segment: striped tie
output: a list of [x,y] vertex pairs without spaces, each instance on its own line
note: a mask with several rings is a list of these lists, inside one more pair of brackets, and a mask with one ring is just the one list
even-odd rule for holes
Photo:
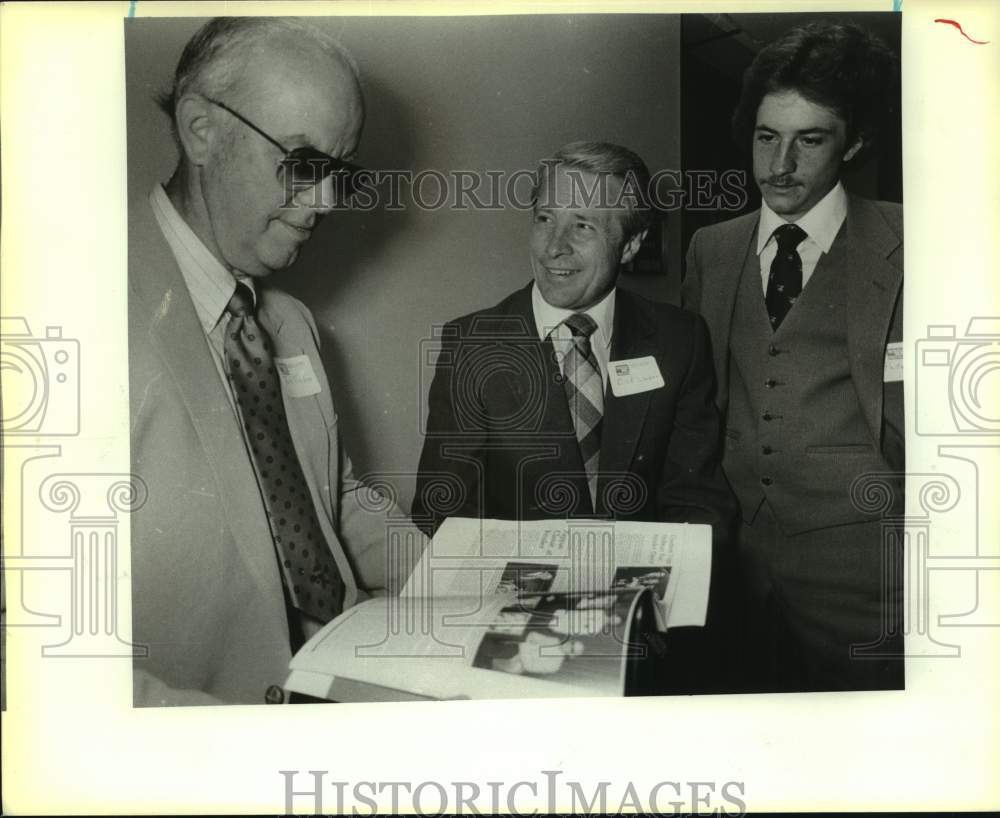
[[597,480],[599,468],[604,384],[589,338],[597,328],[596,322],[588,315],[576,312],[564,321],[572,334],[573,344],[564,358],[564,384],[576,435],[587,475],[589,489],[593,507],[596,511]]

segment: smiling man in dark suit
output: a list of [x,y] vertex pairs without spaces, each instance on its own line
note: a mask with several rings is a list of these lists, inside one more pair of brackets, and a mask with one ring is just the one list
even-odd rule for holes
[[[656,304],[616,287],[619,270],[637,254],[652,217],[645,198],[650,173],[639,157],[623,147],[598,141],[570,143],[541,165],[537,176],[530,243],[533,281],[493,307],[458,319],[443,328],[441,353],[429,395],[429,411],[413,512],[415,522],[432,532],[446,515],[509,519],[587,517],[711,523],[718,538],[724,538],[733,504],[718,467],[719,418],[712,402],[714,384],[705,326],[697,315],[668,305]],[[435,494],[448,482],[454,501],[447,510],[435,508]]]
[[622,147],[597,141],[567,144],[538,170],[529,247],[533,281],[491,308],[460,318],[443,327],[441,352],[429,394],[428,418],[413,510],[414,521],[431,534],[446,516],[533,520],[579,518],[706,523],[713,526],[713,585],[706,633],[671,637],[670,657],[686,656],[676,674],[653,673],[656,691],[674,677],[675,689],[704,690],[721,685],[722,675],[709,668],[724,656],[725,594],[716,579],[725,575],[735,504],[719,467],[719,419],[713,402],[714,380],[705,326],[699,316],[670,305],[655,304],[617,287],[620,268],[636,255],[652,217],[645,200],[650,174],[639,156]]
[[905,467],[901,371],[903,246],[901,205],[848,196],[839,180],[843,167],[871,149],[883,118],[898,98],[898,62],[886,46],[857,27],[823,23],[796,30],[762,50],[748,70],[733,125],[738,141],[753,148],[753,172],[763,198],[761,210],[696,232],[689,249],[683,303],[704,315],[710,331],[727,438],[723,466],[741,504],[742,584],[749,596],[744,664],[751,690],[868,689],[902,687],[899,553],[888,543],[881,519],[866,508],[864,481],[874,481],[888,498],[883,511],[902,514],[901,473]]

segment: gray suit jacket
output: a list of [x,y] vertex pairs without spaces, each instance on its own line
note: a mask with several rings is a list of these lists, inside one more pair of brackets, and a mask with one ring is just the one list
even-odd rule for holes
[[[150,494],[144,507],[132,514],[133,641],[148,646],[148,658],[135,660],[135,705],[234,703],[261,703],[268,685],[284,683],[290,657],[289,632],[279,569],[253,467],[182,275],[146,203],[130,212],[129,253],[129,338],[132,471],[146,482]],[[356,481],[339,440],[336,415],[319,355],[317,330],[307,308],[287,294],[265,287],[260,289],[258,313],[272,331],[277,357],[307,355],[321,386],[320,394],[302,398],[283,397],[292,438],[312,495],[319,522],[346,583],[346,607],[358,600],[359,587],[385,587],[385,513],[393,505],[375,502]]]
[[[849,196],[846,223],[837,241],[845,242],[847,268],[836,273],[846,288],[847,339],[850,373],[865,421],[885,461],[892,470],[905,470],[902,383],[883,383],[886,344],[902,340],[903,229],[901,205]],[[702,314],[709,328],[718,384],[717,403],[725,417],[729,399],[731,330],[740,277],[748,254],[754,253],[759,211],[697,231],[687,253],[687,271],[682,293],[683,305]],[[816,525],[824,525],[823,509],[800,509],[803,520],[794,522],[789,528],[807,528],[810,516]],[[794,450],[799,441],[783,441],[789,450]],[[834,486],[830,489],[845,493],[849,486]],[[811,467],[803,452],[802,469]]]

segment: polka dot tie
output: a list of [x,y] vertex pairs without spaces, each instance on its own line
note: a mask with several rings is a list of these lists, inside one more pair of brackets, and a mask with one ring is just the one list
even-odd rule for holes
[[344,585],[319,525],[305,478],[291,439],[281,394],[280,382],[274,365],[272,340],[254,315],[253,294],[244,284],[239,283],[227,308],[231,318],[226,328],[224,347],[230,378],[244,426],[286,590],[292,605],[321,622],[327,622],[343,608]]
[[802,291],[802,262],[796,248],[807,236],[806,232],[796,225],[788,223],[779,227],[772,233],[777,242],[777,251],[770,269],[765,299],[772,330],[777,330]]
[[564,385],[575,430],[586,472],[593,507],[596,509],[596,492],[600,458],[604,383],[589,338],[597,328],[596,322],[586,313],[575,313],[563,321],[572,333],[573,343],[563,361],[565,379]]

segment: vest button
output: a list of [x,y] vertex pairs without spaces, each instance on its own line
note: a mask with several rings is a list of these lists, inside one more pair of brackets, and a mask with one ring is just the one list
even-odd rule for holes
[[766,445],[762,447],[762,454],[767,455],[771,455],[774,451],[772,447]]
[[767,422],[768,422],[774,419],[774,417],[771,413],[767,412],[766,412],[762,415],[762,419]]
[[768,378],[764,383],[765,388],[771,389],[775,387],[777,383],[773,378]]
[[773,482],[772,478],[768,477],[769,476],[765,476],[760,479],[761,484],[765,486],[770,486]]

